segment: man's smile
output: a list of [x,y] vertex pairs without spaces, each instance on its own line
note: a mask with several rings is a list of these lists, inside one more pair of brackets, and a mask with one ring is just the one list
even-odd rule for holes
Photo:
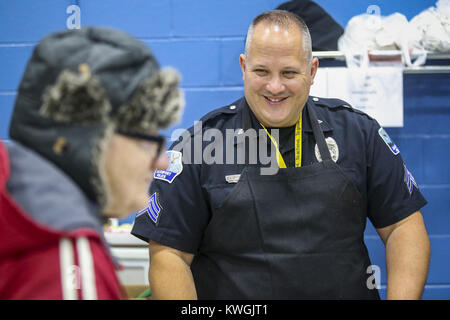
[[283,103],[288,97],[277,97],[263,96],[267,102],[271,105],[279,105]]

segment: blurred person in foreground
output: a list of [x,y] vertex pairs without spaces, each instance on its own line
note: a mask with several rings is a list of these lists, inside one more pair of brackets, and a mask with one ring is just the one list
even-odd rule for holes
[[89,27],[78,30],[64,31],[47,36],[37,45],[27,66],[19,87],[10,126],[10,141],[0,144],[0,299],[120,299],[125,297],[116,273],[119,266],[113,258],[103,237],[102,224],[109,218],[124,218],[146,205],[148,198],[148,187],[152,180],[154,170],[167,168],[168,162],[164,149],[165,138],[157,134],[159,130],[177,121],[184,105],[183,98],[178,88],[179,76],[174,69],[161,69],[146,45],[125,33],[110,28]]

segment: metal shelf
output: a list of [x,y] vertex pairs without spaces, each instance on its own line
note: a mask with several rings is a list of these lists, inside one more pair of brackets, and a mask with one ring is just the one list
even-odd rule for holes
[[[320,59],[328,59],[345,60],[345,54],[340,51],[313,51],[312,55]],[[368,52],[372,55],[381,56],[392,56],[401,55],[401,51],[397,50],[372,50]],[[431,52],[427,54],[427,60],[450,60],[450,53],[431,53]],[[414,59],[419,55],[414,53],[410,56]]]
[[[416,67],[405,67],[403,72],[407,74],[428,73],[450,73],[450,53],[430,53],[427,54],[427,59],[425,65]],[[345,54],[340,51],[314,51],[313,56],[318,58],[322,63],[322,67],[325,62],[324,67],[330,67],[345,66]],[[380,58],[381,57],[387,60],[394,59],[397,57],[401,57],[401,51],[397,50],[373,50],[368,52],[371,56]],[[419,55],[413,52],[410,58],[414,61]]]
[[418,67],[405,67],[403,71],[405,73],[411,74],[420,73],[450,73],[450,66],[422,66]]

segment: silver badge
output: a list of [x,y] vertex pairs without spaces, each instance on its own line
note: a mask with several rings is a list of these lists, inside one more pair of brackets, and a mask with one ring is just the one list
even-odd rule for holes
[[[332,137],[329,137],[325,139],[328,149],[329,149],[332,160],[336,163],[339,158],[339,150],[338,146],[336,142]],[[322,160],[317,143],[315,146],[315,154],[316,158],[320,163]]]

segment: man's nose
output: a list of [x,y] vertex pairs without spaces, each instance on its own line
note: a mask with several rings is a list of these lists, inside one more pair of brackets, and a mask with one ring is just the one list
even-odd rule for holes
[[282,93],[285,89],[285,87],[280,78],[281,77],[275,76],[273,76],[269,81],[266,87],[266,90],[272,94],[275,95]]

